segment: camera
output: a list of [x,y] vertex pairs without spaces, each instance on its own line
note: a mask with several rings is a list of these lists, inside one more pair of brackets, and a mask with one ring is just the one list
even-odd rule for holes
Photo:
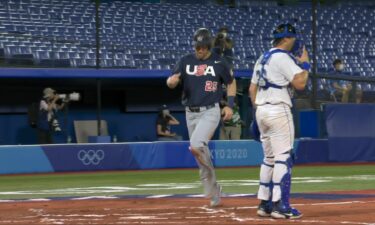
[[217,39],[224,39],[224,37],[225,37],[223,33],[218,33],[217,35]]
[[75,92],[73,92],[69,94],[58,94],[59,98],[63,100],[64,101],[79,101],[81,97],[79,93]]

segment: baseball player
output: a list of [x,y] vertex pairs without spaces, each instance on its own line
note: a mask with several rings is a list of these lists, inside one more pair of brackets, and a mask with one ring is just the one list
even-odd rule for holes
[[[210,31],[205,28],[200,28],[194,33],[193,42],[195,53],[186,55],[180,59],[173,70],[173,74],[167,80],[167,86],[174,89],[180,82],[183,86],[182,103],[186,108],[186,118],[190,141],[190,149],[196,160],[200,170],[200,176],[206,197],[210,199],[210,206],[215,207],[219,205],[221,201],[221,187],[216,181],[216,177],[208,146],[208,142],[213,135],[220,121],[222,114],[224,120],[230,119],[233,113],[232,109],[236,92],[236,84],[229,66],[224,58],[210,51],[211,48],[212,38]],[[219,104],[223,94],[222,84],[227,85],[228,105],[221,110]]]
[[264,160],[260,170],[260,184],[258,193],[258,197],[261,201],[257,211],[258,216],[270,216],[274,218],[295,219],[303,216],[298,210],[291,207],[289,202],[291,183],[292,153],[294,138],[294,126],[291,111],[292,104],[291,99],[291,87],[300,90],[304,89],[308,79],[308,71],[310,68],[308,54],[305,48],[303,48],[302,55],[295,57],[290,53],[296,40],[296,30],[291,24],[280,24],[273,32],[273,48],[263,54],[258,60],[255,66],[249,90],[252,102],[256,109],[256,121],[259,127],[261,140],[264,153]]

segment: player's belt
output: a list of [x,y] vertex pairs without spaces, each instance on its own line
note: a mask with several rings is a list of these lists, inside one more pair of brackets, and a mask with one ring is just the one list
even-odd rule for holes
[[283,102],[274,103],[268,102],[266,102],[258,106],[271,105],[276,105],[274,106],[283,104],[287,105],[287,104]]
[[281,102],[277,103],[265,102],[264,105],[278,105],[283,103]]
[[212,105],[202,106],[192,106],[186,107],[190,110],[188,111],[195,112],[199,112],[207,110],[215,107],[217,105],[215,104],[210,104]]

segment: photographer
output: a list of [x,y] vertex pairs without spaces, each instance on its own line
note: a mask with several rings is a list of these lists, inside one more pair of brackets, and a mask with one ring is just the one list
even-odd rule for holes
[[233,69],[233,48],[234,44],[232,40],[228,37],[228,33],[229,31],[227,27],[222,27],[219,29],[219,33],[216,36],[214,40],[214,45],[213,52],[214,52],[225,58],[232,69]]
[[59,124],[57,118],[56,120],[56,115],[57,111],[62,109],[65,105],[68,100],[67,98],[61,99],[54,89],[48,87],[43,90],[43,97],[40,102],[39,106],[38,117],[37,127],[38,143],[41,144],[53,144],[52,133],[55,132],[61,131]]

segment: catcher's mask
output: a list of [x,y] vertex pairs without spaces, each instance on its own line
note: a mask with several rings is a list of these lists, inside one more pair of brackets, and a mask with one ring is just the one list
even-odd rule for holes
[[286,24],[281,24],[277,26],[275,30],[273,32],[273,38],[276,39],[288,37],[296,37],[297,35],[295,27],[288,23],[284,23]]

